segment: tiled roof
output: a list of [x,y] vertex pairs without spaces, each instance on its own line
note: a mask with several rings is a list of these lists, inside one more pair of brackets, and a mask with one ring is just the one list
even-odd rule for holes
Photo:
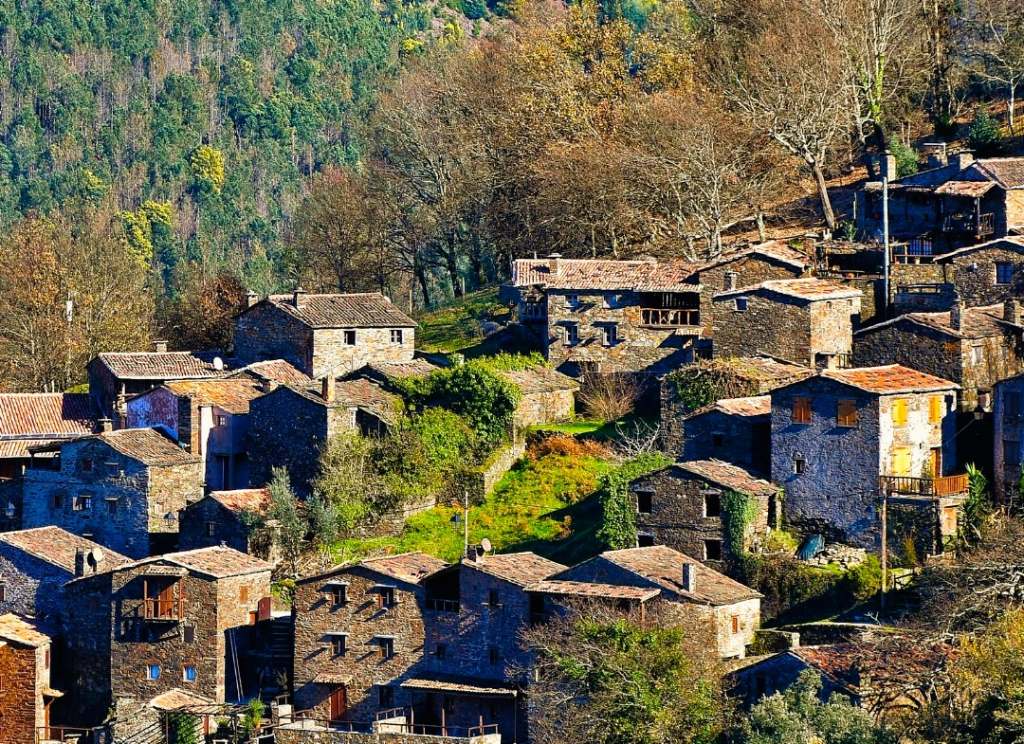
[[415,327],[416,323],[380,293],[362,293],[358,294],[306,294],[300,299],[299,308],[295,307],[292,294],[269,296],[266,301],[312,328],[406,327]]
[[481,557],[477,561],[467,559],[463,560],[462,565],[469,566],[496,577],[524,587],[544,580],[556,573],[566,570],[566,566],[557,563],[530,552],[521,552],[502,554],[488,554]]
[[[723,605],[760,597],[759,593],[679,552],[664,545],[604,552],[599,557],[634,573],[680,596],[715,605]],[[687,563],[695,564],[695,592],[688,592],[682,586],[683,566]]]
[[997,158],[979,159],[967,168],[967,172],[974,172],[992,180],[1005,189],[1016,189],[1024,187],[1024,157],[1008,157],[1006,158]]
[[29,457],[29,446],[36,446],[89,434],[94,431],[93,412],[88,394],[56,393],[10,393],[0,395],[0,457]]
[[247,376],[262,380],[266,380],[282,384],[303,385],[308,384],[312,378],[283,359],[276,359],[251,363],[233,372],[231,377]]
[[219,364],[215,361],[220,358],[212,352],[178,351],[180,352],[104,352],[99,354],[96,359],[103,364],[119,379],[163,380],[209,378],[223,375],[223,361]]
[[483,695],[488,696],[506,696],[515,697],[518,693],[512,685],[502,686],[493,680],[479,681],[470,678],[452,677],[444,678],[410,678],[401,682],[400,686],[407,689],[415,689],[442,692]]
[[133,429],[123,429],[100,433],[83,439],[96,439],[105,443],[122,454],[151,466],[175,465],[199,462],[199,458],[187,452],[157,429],[151,428],[137,428]]
[[658,595],[660,590],[652,588],[648,589],[637,587],[620,585],[563,580],[545,580],[526,586],[527,591],[554,595],[609,599],[622,599],[640,601],[646,601]]
[[700,288],[694,284],[686,284],[686,280],[693,274],[696,265],[680,259],[660,263],[654,259],[632,260],[586,259],[558,259],[559,273],[553,274],[550,270],[551,258],[518,259],[513,262],[511,284],[517,287],[540,285],[555,289],[610,290],[668,291],[673,289],[696,291]]
[[737,379],[753,382],[783,384],[812,375],[811,369],[794,363],[765,356],[748,357],[722,358],[699,362],[695,369],[708,370]]
[[579,390],[580,384],[575,379],[546,366],[540,366],[525,370],[502,371],[498,374],[515,385],[526,395],[565,390]]
[[215,578],[224,578],[273,570],[272,565],[256,557],[228,547],[215,546],[166,554],[144,559],[124,567],[129,568],[161,561],[166,561]]
[[1004,305],[1000,303],[988,306],[967,308],[962,311],[960,329],[954,329],[950,324],[950,312],[908,313],[884,322],[861,329],[854,335],[867,335],[882,328],[906,321],[939,331],[956,338],[979,338],[1000,337],[1010,328],[1019,327],[1004,321]]
[[421,552],[411,552],[407,553],[363,560],[360,565],[375,571],[407,583],[415,584],[424,578],[448,566],[446,562]]
[[847,384],[865,391],[882,395],[906,392],[922,392],[959,389],[956,383],[897,364],[884,366],[827,370],[822,371],[821,376]]
[[339,404],[360,408],[372,413],[385,422],[393,422],[402,408],[403,401],[401,397],[384,389],[379,385],[367,379],[352,379],[336,381],[336,399]]
[[[386,363],[382,362],[374,362],[366,365],[364,369],[378,373],[385,378],[402,379],[425,376],[441,368],[440,366],[424,358],[416,358],[407,362]],[[357,374],[362,370],[357,370]]]
[[858,289],[849,288],[832,282],[814,278],[798,278],[796,279],[770,280],[759,284],[726,291],[714,295],[715,299],[751,294],[758,292],[771,292],[808,301],[818,301],[861,297],[863,293]]
[[180,688],[173,688],[156,696],[149,700],[148,706],[160,711],[172,711],[199,706],[208,706],[216,702],[211,699],[191,691],[187,691]]
[[211,491],[208,497],[216,501],[226,508],[236,513],[246,511],[263,514],[269,505],[270,500],[268,488],[250,488],[242,489]]
[[723,265],[745,257],[758,255],[769,258],[801,270],[805,268],[809,262],[808,257],[800,251],[790,246],[787,242],[779,240],[771,240],[763,243],[755,244],[736,250],[728,251],[715,258],[705,262],[698,267],[702,270]]
[[941,263],[946,262],[952,258],[991,248],[999,248],[1024,253],[1024,237],[1008,236],[1009,237],[998,238],[982,243],[961,248],[935,257],[935,261]]
[[197,404],[203,406],[215,406],[233,414],[244,414],[249,412],[249,402],[265,393],[260,382],[251,378],[239,377],[228,379],[185,380],[167,382],[163,385],[177,396],[184,396],[194,399]]
[[726,488],[750,495],[769,497],[778,493],[781,489],[769,482],[755,476],[745,469],[737,465],[714,459],[676,462],[675,467],[693,474]]
[[996,186],[992,181],[970,181],[950,180],[940,185],[935,191],[936,194],[945,195],[970,197],[971,198],[980,197]]
[[51,641],[50,637],[38,630],[36,626],[26,620],[11,613],[0,615],[0,639],[35,648],[49,645]]
[[709,412],[714,411],[737,416],[752,417],[770,415],[771,411],[770,395],[755,396],[721,399],[695,410],[683,417],[686,419],[691,419]]
[[87,551],[98,549],[103,553],[103,568],[111,568],[127,563],[130,559],[93,541],[66,531],[56,526],[46,526],[37,528],[0,533],[0,541],[73,574],[75,570],[76,551],[80,549]]

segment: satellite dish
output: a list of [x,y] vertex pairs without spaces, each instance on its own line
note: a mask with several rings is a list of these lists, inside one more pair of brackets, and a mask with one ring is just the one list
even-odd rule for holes
[[224,371],[224,362],[222,358],[218,356],[214,357],[212,364],[215,370],[218,371]]
[[482,549],[486,552],[491,552],[492,548],[492,544],[488,538],[482,538],[481,545]]

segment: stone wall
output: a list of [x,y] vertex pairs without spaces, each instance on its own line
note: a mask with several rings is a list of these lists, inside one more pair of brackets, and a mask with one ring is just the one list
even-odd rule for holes
[[68,608],[62,589],[63,583],[75,577],[62,568],[35,557],[4,542],[0,542],[0,582],[4,587],[5,600],[0,602],[0,615],[10,613],[56,620],[63,616]]
[[[241,552],[248,552],[249,544],[249,530],[242,523],[236,514],[226,509],[214,499],[207,497],[187,507],[181,512],[178,545],[179,550],[188,550],[224,544]],[[209,533],[212,524],[212,534]]]
[[512,443],[504,445],[494,452],[480,465],[466,471],[460,475],[460,484],[467,492],[471,503],[479,503],[489,494],[500,480],[515,464],[524,455],[526,446],[525,439],[520,439]]
[[74,607],[74,614],[64,618],[62,630],[70,665],[62,670],[61,678],[68,684],[60,706],[66,719],[83,726],[98,725],[106,716],[112,704],[111,689],[111,653],[112,633],[110,589],[113,574],[108,572],[76,580],[66,586],[64,592],[68,605]]
[[360,733],[354,732],[302,730],[301,728],[285,726],[275,729],[275,744],[499,744],[502,740],[500,735],[489,735],[469,737],[441,736],[418,734],[388,733]]
[[270,393],[251,401],[248,445],[251,486],[264,486],[270,479],[273,467],[283,467],[288,470],[294,489],[305,494],[317,472],[320,451],[328,439],[329,432],[326,406],[283,386]]
[[762,283],[769,280],[797,278],[803,273],[800,269],[756,255],[746,255],[733,260],[716,264],[699,272],[698,280],[702,288],[700,300],[700,305],[705,337],[711,337],[715,333],[714,324],[716,307],[712,300],[714,295],[728,288],[726,277],[728,273],[735,274],[735,287],[740,288]]
[[523,395],[516,409],[514,416],[514,426],[519,429],[567,420],[573,417],[575,409],[575,391],[571,389],[543,391]]
[[[969,307],[987,305],[1002,302],[1012,297],[1024,297],[1024,256],[1021,252],[1001,247],[996,244],[990,247],[955,256],[945,261],[946,280],[954,285],[959,295]],[[1013,276],[1009,284],[996,284],[996,265],[997,261],[1009,263],[1013,266]]]
[[307,374],[312,374],[313,330],[289,314],[275,308],[271,303],[263,301],[243,312],[235,318],[233,338],[234,354],[241,365],[272,359],[284,359]]
[[148,496],[149,530],[151,535],[167,534],[173,536],[174,541],[179,530],[178,513],[188,504],[199,500],[203,495],[203,462],[198,462],[169,466],[149,466],[149,487]]
[[0,693],[0,744],[29,744],[36,741],[36,728],[45,725],[44,712],[39,688],[37,672],[39,650],[18,644],[10,643],[0,647],[0,678],[4,683]]
[[770,417],[766,415],[760,416],[740,416],[713,409],[680,420],[678,425],[682,428],[682,449],[669,453],[682,460],[718,459],[753,469],[766,474],[770,469]]
[[[1001,382],[996,386],[993,404],[994,440],[994,492],[997,502],[1001,504],[1020,503],[1019,483],[1021,476],[1021,467],[1020,463],[1024,462],[1024,451],[1021,446],[1024,442],[1024,378],[1016,377]],[[1016,397],[1016,404],[1007,406],[1007,395]]]
[[[308,373],[315,378],[331,374],[340,375],[353,371],[370,363],[397,363],[413,361],[415,349],[415,329],[411,328],[355,328],[356,341],[354,345],[345,343],[345,329],[318,329],[313,332],[312,371]],[[392,330],[401,330],[402,342],[392,342],[391,337]]]

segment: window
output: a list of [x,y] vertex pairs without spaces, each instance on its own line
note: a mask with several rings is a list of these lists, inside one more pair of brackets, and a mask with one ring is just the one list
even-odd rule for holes
[[616,307],[620,304],[620,299],[618,295],[614,294],[604,294],[603,297],[602,305],[604,309],[612,309]]
[[1009,262],[995,262],[995,283],[999,285],[1006,285],[1011,283],[1013,278],[1014,268],[1013,264]]
[[106,498],[105,501],[107,507],[107,511],[108,515],[113,515],[117,513],[118,499],[116,498]]
[[447,655],[447,645],[442,643],[438,643],[435,648],[435,656],[440,659],[445,659]]
[[617,324],[608,324],[603,327],[603,346],[613,346],[618,342],[617,329]]
[[496,665],[501,663],[502,659],[501,650],[496,646],[491,646],[489,649],[489,663],[492,665]]
[[403,337],[404,336],[403,329],[391,329],[390,333],[390,337],[391,343],[396,344],[402,344],[404,340]]
[[0,602],[6,601],[6,585],[0,582]]
[[722,556],[722,544],[721,540],[713,539],[704,540],[704,560],[721,560]]
[[1004,395],[1004,419],[1012,419],[1020,418],[1021,412],[1021,396],[1019,392],[1015,392],[1007,391]]
[[245,585],[239,587],[239,601],[244,603],[249,601],[249,587]]
[[570,294],[565,296],[565,306],[570,308],[574,308],[578,307],[580,303],[578,294]]
[[652,505],[653,493],[650,491],[636,491],[637,503],[637,512],[640,514],[652,514]]
[[806,461],[802,456],[798,456],[794,458],[794,466],[793,470],[794,474],[800,475],[804,473],[806,469]]
[[93,472],[93,461],[90,459],[82,459],[80,462],[82,472]]
[[393,607],[396,603],[395,589],[392,587],[378,587],[378,608],[385,609]]
[[732,634],[737,635],[740,631],[740,619],[738,615],[732,615],[731,618],[731,628]]
[[578,325],[574,323],[564,325],[564,341],[566,346],[575,346],[578,342]]
[[911,451],[909,447],[901,446],[892,448],[891,455],[892,476],[911,476]]
[[337,657],[344,656],[347,650],[347,635],[338,633],[339,634],[332,634],[330,640],[332,656]]
[[809,424],[811,421],[811,399],[804,397],[798,397],[793,399],[792,422],[795,424]]
[[378,685],[378,698],[379,706],[384,709],[389,709],[394,707],[394,699],[393,688],[388,685]]
[[744,297],[737,297],[734,301],[735,311],[740,312],[746,312],[748,308],[748,298]]
[[190,625],[186,625],[183,630],[183,638],[184,642],[190,644],[195,642],[195,626]]
[[216,427],[226,427],[228,423],[228,419],[226,415],[216,415]]
[[837,426],[849,428],[856,427],[858,422],[858,416],[856,402],[852,400],[839,400],[837,404]]
[[330,587],[330,592],[332,600],[334,606],[341,606],[347,604],[347,585],[337,584]]
[[488,592],[488,606],[494,608],[500,606],[500,601],[499,592],[495,589],[490,589]]
[[147,679],[151,681],[155,681],[159,679],[161,674],[161,667],[157,664],[148,664],[146,673]]
[[384,660],[390,659],[394,657],[394,639],[389,637],[378,637],[376,640],[379,646],[380,658]]
[[62,493],[53,493],[53,509],[63,509],[64,505],[64,497]]
[[50,648],[46,648],[44,654],[44,667],[48,669],[51,663],[51,655],[50,657],[51,652]]
[[722,447],[724,443],[724,436],[720,433],[712,433],[712,446],[714,449],[718,449]]
[[638,547],[650,547],[655,544],[654,535],[647,533],[638,533],[637,540]]
[[73,511],[89,511],[92,507],[92,496],[90,495],[83,494],[75,497],[73,501]]
[[897,398],[892,401],[891,408],[891,421],[894,426],[905,426],[907,422],[907,400],[903,398]]
[[943,396],[937,395],[929,397],[929,422],[934,423],[942,422],[943,414]]
[[983,363],[984,359],[984,354],[982,346],[971,346],[971,360],[972,364],[979,365]]
[[346,345],[356,345],[356,330],[345,330],[343,333],[343,343]]
[[208,537],[214,537],[216,534],[216,522],[212,521],[208,521],[206,524],[206,533]]
[[704,515],[706,517],[721,517],[721,503],[720,494],[716,493],[708,493],[704,495],[703,503]]
[[183,667],[183,681],[186,682],[192,683],[196,682],[197,678],[197,670],[195,666],[191,665],[187,665]]
[[1019,441],[1011,440],[1003,440],[1004,465],[1016,467],[1020,465],[1021,461],[1020,452],[1020,445]]

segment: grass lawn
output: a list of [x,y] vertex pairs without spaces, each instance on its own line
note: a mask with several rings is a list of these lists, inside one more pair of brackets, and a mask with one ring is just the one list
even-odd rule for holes
[[488,288],[470,294],[451,304],[439,309],[422,313],[416,318],[420,325],[417,331],[417,347],[423,351],[437,353],[448,353],[463,350],[481,342],[484,338],[480,328],[481,321],[506,319],[510,311],[498,301],[498,288]]
[[[469,519],[471,544],[488,537],[497,552],[532,550],[563,563],[582,559],[599,552],[594,537],[600,519],[600,509],[593,495],[600,476],[614,468],[614,463],[596,458],[549,454],[535,461],[524,460],[503,477],[492,493],[483,503],[470,509]],[[461,507],[439,506],[409,518],[401,536],[344,540],[335,547],[333,557],[338,561],[354,560],[374,554],[422,551],[449,561],[459,560],[463,547],[463,525],[451,522],[454,516],[463,514]]]
[[632,413],[616,421],[608,421],[577,419],[572,421],[531,427],[532,431],[559,433],[600,442],[608,442],[619,437],[619,427],[627,435],[632,433],[636,425],[643,427],[653,427],[657,425],[657,420]]

